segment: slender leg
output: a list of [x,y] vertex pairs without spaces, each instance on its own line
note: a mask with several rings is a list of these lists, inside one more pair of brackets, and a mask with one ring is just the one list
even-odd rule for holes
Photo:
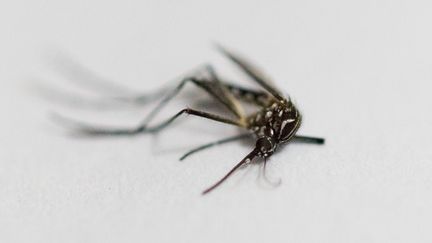
[[206,144],[198,147],[184,154],[180,159],[180,161],[185,159],[187,157],[195,153],[214,146],[223,144],[234,141],[251,137],[251,134],[249,133],[245,133],[247,134],[242,134],[234,136],[224,139]]
[[[186,83],[191,82],[207,91],[209,94],[214,95],[205,85],[206,81],[195,77],[189,77],[184,79],[183,79],[179,85],[170,93],[166,96],[160,102],[150,113],[141,124],[148,124],[157,114],[162,108],[180,92],[185,85]],[[211,76],[212,80],[217,81],[218,81],[218,79],[214,70],[213,69],[210,65],[205,65],[205,68],[207,71]]]
[[100,128],[66,118],[57,115],[53,118],[57,119],[61,119],[62,122],[65,122],[75,128],[75,130],[81,134],[88,135],[133,135],[141,133],[154,133],[158,132],[173,122],[177,118],[184,113],[196,116],[201,117],[220,122],[237,126],[244,127],[244,124],[234,120],[229,119],[213,114],[187,108],[182,110],[172,117],[161,123],[152,127],[148,127],[147,124],[143,124],[135,128],[116,128],[110,129]]
[[[164,86],[160,89],[146,93],[142,93],[132,92],[130,89],[101,76],[85,66],[77,62],[67,55],[59,55],[61,65],[56,65],[60,72],[61,72],[71,81],[76,85],[96,93],[102,96],[103,100],[112,100],[136,104],[140,105],[144,105],[159,99],[171,89],[172,84]],[[187,71],[179,77],[184,77],[192,76],[204,68],[207,70],[208,64],[204,64]],[[179,79],[178,77],[174,80],[178,83]]]
[[[140,125],[135,128],[120,128],[108,129],[100,128],[87,124],[83,123],[67,118],[57,115],[53,116],[54,119],[73,126],[81,133],[91,135],[131,135],[141,133],[146,131],[149,132],[156,129],[156,127],[150,129],[146,129],[147,125],[168,102],[178,94],[187,82],[192,82],[198,85],[204,81],[191,77],[183,79],[179,85],[169,94],[163,98],[160,102],[140,124]],[[172,118],[167,121],[169,123],[183,113],[188,113],[189,112],[192,114],[197,112],[189,109],[185,109],[180,112]],[[235,123],[237,122],[231,121],[225,123]]]
[[158,125],[151,127],[146,128],[146,127],[143,128],[145,132],[147,132],[154,133],[159,131],[164,128],[172,122],[178,117],[184,113],[201,117],[220,122],[237,126],[242,127],[246,125],[242,123],[241,122],[222,117],[218,115],[213,114],[202,111],[186,108],[177,113],[177,114],[164,122],[163,122]]
[[145,93],[141,93],[136,95],[122,96],[115,96],[105,97],[105,99],[111,99],[115,101],[127,104],[138,105],[136,106],[142,105],[146,105],[155,102],[165,95],[170,90],[166,87],[162,87],[162,88]]
[[320,144],[324,144],[325,143],[325,139],[323,138],[312,137],[296,135],[295,137],[294,135],[294,140],[296,141],[308,143]]
[[51,114],[51,119],[57,123],[70,127],[75,134],[89,136],[102,136],[106,135],[106,136],[129,135],[134,135],[142,132],[141,126],[136,128],[105,128],[94,126],[96,125],[89,124],[54,113],[55,114]]
[[[134,96],[119,96],[111,97],[116,100],[124,102],[128,102],[133,103],[139,105],[145,105],[151,102],[158,100],[166,94],[172,89],[172,82],[169,82],[169,84],[151,92],[142,94],[138,94]],[[178,85],[179,77],[174,80],[178,86],[184,86],[183,82],[191,81],[191,78],[187,78],[188,77],[193,77],[203,69],[211,74],[212,78],[214,75],[210,72],[214,69],[208,64],[203,64],[181,75],[181,77],[186,77],[186,78],[179,78],[182,80],[180,85]],[[179,89],[177,87],[175,90]]]
[[142,124],[148,124],[157,114],[166,104],[178,94],[185,85],[188,82],[192,82],[196,84],[200,82],[200,81],[192,77],[191,78],[187,78],[183,79],[179,85],[170,93],[163,98],[160,102],[141,123]]

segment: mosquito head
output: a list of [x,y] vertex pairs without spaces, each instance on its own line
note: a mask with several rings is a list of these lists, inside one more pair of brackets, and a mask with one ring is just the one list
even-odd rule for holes
[[272,137],[266,137],[260,137],[256,142],[256,147],[255,147],[258,152],[257,151],[257,156],[262,157],[268,157],[273,154],[277,146],[277,144],[276,140]]

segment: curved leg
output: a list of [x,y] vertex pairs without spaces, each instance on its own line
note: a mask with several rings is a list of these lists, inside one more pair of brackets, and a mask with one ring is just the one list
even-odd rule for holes
[[234,136],[224,139],[209,143],[198,147],[191,150],[183,155],[179,160],[181,161],[185,159],[187,157],[195,153],[203,150],[209,148],[219,145],[238,140],[252,137],[250,133],[245,133],[247,134],[242,134]]

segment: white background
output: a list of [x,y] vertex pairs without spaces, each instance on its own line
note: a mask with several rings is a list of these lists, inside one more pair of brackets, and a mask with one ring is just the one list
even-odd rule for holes
[[[295,1],[45,1],[4,1],[0,2],[0,242],[431,242],[432,192],[431,108],[432,56],[431,1],[374,1],[317,0]],[[273,179],[282,178],[282,186],[273,189],[259,175],[261,166],[255,165],[239,171],[217,190],[203,198],[199,192],[218,179],[251,150],[251,144],[238,142],[201,152],[180,163],[177,159],[185,152],[198,145],[237,133],[236,129],[190,117],[184,118],[157,136],[88,139],[69,136],[66,129],[49,120],[49,113],[54,111],[72,117],[107,125],[135,125],[148,113],[149,108],[131,105],[110,106],[95,103],[105,91],[87,86],[95,81],[110,80],[135,92],[150,90],[169,83],[173,78],[206,62],[215,63],[219,72],[241,83],[247,83],[246,77],[237,71],[212,48],[212,41],[220,42],[256,61],[297,104],[304,116],[304,123],[299,133],[326,137],[326,146],[291,143],[271,158],[267,173]],[[168,117],[191,102],[186,98],[172,103],[158,118]]]

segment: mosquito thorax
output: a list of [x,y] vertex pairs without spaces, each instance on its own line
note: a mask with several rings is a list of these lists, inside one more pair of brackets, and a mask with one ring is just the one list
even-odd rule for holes
[[[249,117],[249,129],[254,132],[258,140],[266,138],[269,141],[268,143],[272,143],[275,150],[278,143],[287,141],[292,138],[295,133],[299,127],[301,122],[301,115],[293,104],[289,101],[284,102],[274,102],[269,106],[261,110]],[[261,140],[261,144],[265,142],[264,140]]]

